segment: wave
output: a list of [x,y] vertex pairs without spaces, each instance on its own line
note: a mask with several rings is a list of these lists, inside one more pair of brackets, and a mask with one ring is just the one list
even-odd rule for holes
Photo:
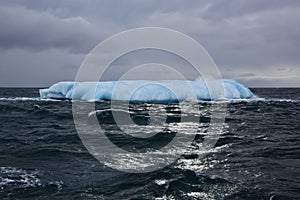
[[38,97],[0,97],[0,101],[61,101],[57,99],[50,99],[52,98],[45,99]]
[[0,167],[0,186],[2,187],[9,184],[18,185],[18,186],[23,188],[30,187],[36,187],[41,185],[41,182],[39,178],[37,178],[37,171],[27,171],[23,169],[19,168],[11,167]]
[[[0,167],[0,195],[2,191],[3,193],[8,192],[7,194],[11,193],[11,192],[20,190],[21,189],[28,190],[26,189],[39,188],[56,187],[58,191],[62,190],[63,185],[63,181],[57,181],[41,180],[40,175],[41,175],[39,170],[35,169],[27,169],[12,167]],[[7,195],[3,195],[4,199],[6,199],[5,196]]]
[[[202,100],[198,100],[197,103],[209,103],[213,104],[218,103],[233,103],[252,102],[285,102],[296,103],[300,102],[300,99],[274,98],[264,98],[256,96],[253,96],[253,97],[246,99],[232,99],[214,100],[208,101]],[[43,101],[45,102],[50,101],[57,102],[62,101],[66,101],[66,99],[58,99],[47,97],[49,98],[33,97],[0,97],[0,101]],[[104,100],[92,99],[87,101],[91,102],[104,102]],[[72,100],[75,101],[79,101],[77,100]]]
[[[213,104],[232,103],[241,103],[246,102],[244,103],[255,102],[280,102],[295,103],[299,103],[300,101],[300,99],[290,99],[282,98],[284,99],[276,98],[264,98],[256,96],[253,96],[253,97],[246,99],[226,99],[215,101],[214,100],[208,101],[202,100],[198,100],[197,103],[208,103]],[[51,101],[55,102],[58,101],[64,101],[69,99],[55,99],[48,97],[50,98],[32,97],[0,97],[0,101],[40,101],[44,102]],[[104,102],[104,100],[92,99],[87,101],[91,102]],[[74,101],[79,101],[77,100],[71,100]]]

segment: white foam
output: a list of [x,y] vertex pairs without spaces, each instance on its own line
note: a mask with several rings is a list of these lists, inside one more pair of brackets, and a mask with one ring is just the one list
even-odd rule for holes
[[97,110],[93,111],[88,114],[88,117],[90,117],[99,113],[107,112],[111,111],[118,112],[130,113],[128,114],[133,113],[131,114],[135,113],[130,111],[123,109],[125,110],[121,109],[104,109],[102,110]]
[[155,183],[160,186],[165,185],[167,182],[168,184],[168,180],[164,179],[157,179],[159,180],[155,180]]
[[0,186],[2,187],[6,185],[13,184],[17,184],[19,188],[20,187],[24,188],[31,187],[36,187],[41,185],[41,182],[39,178],[37,178],[37,171],[28,171],[20,168],[10,167],[0,167]]
[[61,100],[53,99],[45,99],[38,97],[0,97],[0,101],[59,101]]

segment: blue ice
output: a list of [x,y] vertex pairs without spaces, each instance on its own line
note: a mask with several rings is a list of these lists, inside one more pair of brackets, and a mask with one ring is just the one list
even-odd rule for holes
[[[191,93],[198,101],[207,101],[221,99],[217,92],[211,92],[203,80],[199,79],[194,81],[178,80],[148,81],[146,80],[127,80],[117,81],[95,82],[59,82],[46,89],[40,89],[39,92],[41,98],[78,100],[87,101],[115,100],[136,102],[165,103],[179,102],[190,99]],[[221,98],[230,100],[235,99],[247,99],[255,96],[248,88],[234,80],[224,79],[217,83],[222,83],[225,90],[225,93]],[[212,82],[208,83],[212,85]]]

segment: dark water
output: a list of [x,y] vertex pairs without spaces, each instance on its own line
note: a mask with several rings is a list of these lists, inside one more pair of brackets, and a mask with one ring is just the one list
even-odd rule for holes
[[[232,102],[227,105],[227,113],[225,123],[220,138],[214,148],[210,150],[204,158],[198,156],[198,151],[191,150],[169,166],[153,172],[138,174],[132,174],[114,170],[97,161],[84,147],[75,129],[70,101],[46,101],[38,99],[38,89],[7,89],[1,88],[0,96],[0,199],[7,199],[274,199],[300,199],[300,89],[252,89],[261,98],[253,101],[240,101]],[[154,144],[148,144],[145,140],[141,142],[126,138],[118,141],[119,133],[114,138],[114,142],[129,150],[133,146],[137,149],[143,150],[143,145],[152,147],[164,145],[164,140],[169,140],[172,133],[166,133],[167,137],[162,137],[158,140],[153,140]],[[136,104],[131,107],[132,117],[138,125],[146,125],[149,120],[148,110],[158,105],[144,104]],[[210,124],[210,115],[205,113],[205,109],[210,107],[210,103],[198,103],[198,107],[204,110],[204,114],[200,120],[199,129],[203,129]],[[168,124],[180,123],[175,115],[180,115],[176,105],[160,105],[175,117],[169,119]],[[109,111],[96,116],[103,126],[113,124],[113,119]],[[99,103],[95,104],[98,110],[104,110],[110,107],[108,102]],[[201,143],[205,131],[197,135],[194,144]]]

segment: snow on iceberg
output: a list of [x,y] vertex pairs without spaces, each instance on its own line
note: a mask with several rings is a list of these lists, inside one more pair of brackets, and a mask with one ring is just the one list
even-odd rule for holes
[[[126,101],[130,99],[131,102],[142,102],[163,103],[180,102],[188,99],[190,94],[187,90],[187,85],[189,86],[189,90],[193,92],[197,100],[216,100],[218,97],[210,93],[204,81],[200,79],[194,81],[176,80],[151,81],[141,80],[130,80],[99,82],[59,82],[46,89],[41,89],[39,90],[41,98],[62,99],[81,100],[85,101],[98,100],[115,100]],[[245,99],[254,97],[254,94],[246,87],[234,80],[225,79],[220,82],[223,83],[225,91],[225,98],[230,100],[233,99]]]

